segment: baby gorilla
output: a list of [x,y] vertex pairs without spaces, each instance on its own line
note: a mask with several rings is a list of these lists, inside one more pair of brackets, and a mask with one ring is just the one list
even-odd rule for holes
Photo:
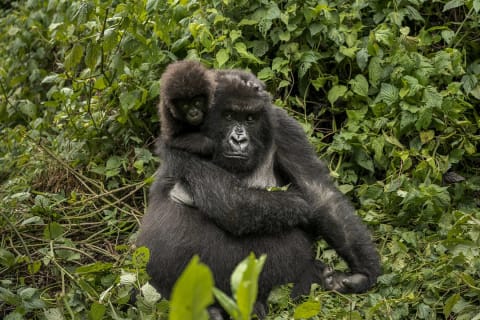
[[176,99],[172,102],[176,108],[180,112],[178,120],[183,121],[193,126],[198,126],[202,124],[205,117],[205,114],[208,108],[206,100],[204,96],[198,96],[186,99],[182,98]]
[[194,61],[186,60],[173,63],[169,65],[163,74],[160,80],[161,90],[161,97],[159,105],[159,110],[161,125],[161,139],[167,146],[178,149],[201,155],[211,155],[213,144],[200,132],[200,128],[211,105],[215,89],[215,74],[208,70],[201,63]]

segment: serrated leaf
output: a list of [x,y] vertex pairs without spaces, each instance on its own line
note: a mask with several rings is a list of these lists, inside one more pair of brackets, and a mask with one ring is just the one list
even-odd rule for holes
[[329,90],[328,95],[328,99],[332,106],[339,98],[340,98],[344,96],[348,90],[348,89],[346,86],[342,85],[335,85]]
[[418,119],[415,125],[415,126],[417,130],[427,129],[429,126],[431,122],[432,118],[432,109],[428,108],[424,108],[420,110]]
[[393,44],[394,35],[392,29],[388,26],[386,24],[382,24],[374,31],[375,39],[379,42],[387,46],[392,46]]
[[156,303],[161,299],[161,294],[148,282],[141,287],[141,291],[146,303],[152,306]]
[[350,47],[340,46],[339,51],[345,56],[352,59],[356,57],[356,53],[359,49],[360,48],[354,47]]
[[132,262],[134,267],[139,268],[145,268],[150,258],[150,253],[148,248],[146,247],[138,247],[134,252],[132,256]]
[[442,95],[438,92],[436,88],[432,86],[427,86],[429,87],[426,87],[423,93],[423,101],[425,104],[427,108],[440,108],[442,105],[443,99]]
[[123,270],[122,269],[119,282],[123,285],[134,285],[136,282],[137,281],[137,277],[136,273],[130,272]]
[[367,80],[363,75],[359,74],[357,75],[356,75],[354,79],[350,80],[349,84],[351,85],[351,88],[354,93],[363,97],[367,97],[368,95],[368,90],[369,86]]
[[390,106],[397,102],[399,98],[399,90],[395,86],[388,83],[382,83],[380,91],[375,100],[375,104],[381,101],[385,102],[386,104]]
[[399,94],[402,98],[406,96],[413,96],[423,88],[423,87],[419,82],[417,78],[407,75],[402,78],[402,82],[403,86],[400,90]]

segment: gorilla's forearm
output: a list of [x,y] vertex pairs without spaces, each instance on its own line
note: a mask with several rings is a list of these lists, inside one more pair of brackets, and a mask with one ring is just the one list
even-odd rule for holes
[[291,180],[292,184],[298,187],[314,211],[313,218],[310,222],[309,233],[316,237],[322,236],[338,253],[348,264],[352,272],[365,274],[368,278],[366,282],[353,289],[356,293],[364,291],[374,284],[380,272],[380,260],[371,237],[371,233],[356,214],[353,207],[343,194],[336,189],[330,178],[328,168],[318,159],[316,154],[306,138],[305,134],[299,124],[282,110],[276,109],[275,118],[278,128],[275,132],[275,142],[277,146],[277,160],[284,175]]
[[213,152],[214,145],[212,140],[200,132],[194,132],[190,133],[186,133],[182,135],[169,139],[167,143],[168,146],[185,151],[191,153],[204,156],[211,156]]
[[240,180],[230,173],[208,161],[198,158],[179,150],[165,150],[162,156],[164,160],[163,164],[168,172],[173,172],[176,178],[183,183],[193,198],[195,206],[223,229],[235,235],[266,233],[275,233],[305,224],[311,219],[312,213],[311,208],[298,192],[291,190],[283,192],[270,192],[266,190],[250,188],[246,187]]

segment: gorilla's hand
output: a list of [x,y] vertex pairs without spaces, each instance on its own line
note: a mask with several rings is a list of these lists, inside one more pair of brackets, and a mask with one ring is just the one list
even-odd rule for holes
[[322,272],[323,285],[324,289],[336,291],[342,293],[360,293],[365,291],[369,288],[368,279],[366,275],[360,273],[350,274],[337,271],[330,267],[326,267]]
[[178,182],[177,182],[172,189],[169,194],[170,198],[175,202],[184,205],[191,207],[195,207],[195,204],[193,198],[182,183]]

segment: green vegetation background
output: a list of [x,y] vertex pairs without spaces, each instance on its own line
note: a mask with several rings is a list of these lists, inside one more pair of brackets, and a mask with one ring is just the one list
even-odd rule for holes
[[[199,59],[212,68],[247,68],[264,80],[277,103],[300,121],[319,155],[328,164],[341,190],[353,200],[361,217],[370,226],[382,257],[384,273],[375,289],[364,295],[341,295],[313,289],[302,312],[294,311],[299,302],[287,299],[285,288],[272,295],[271,319],[301,318],[308,314],[317,319],[480,319],[480,116],[480,0],[359,0],[355,1],[271,0],[136,0],[124,1],[104,0],[31,0],[0,3],[0,319],[165,319],[168,305],[146,286],[143,252],[133,251],[131,246],[146,204],[148,187],[160,160],[152,154],[154,140],[159,131],[156,104],[159,98],[159,77],[167,64],[177,59]],[[337,268],[346,267],[324,243],[319,243],[318,254]],[[128,304],[131,288],[142,288],[142,294],[133,306]]]

